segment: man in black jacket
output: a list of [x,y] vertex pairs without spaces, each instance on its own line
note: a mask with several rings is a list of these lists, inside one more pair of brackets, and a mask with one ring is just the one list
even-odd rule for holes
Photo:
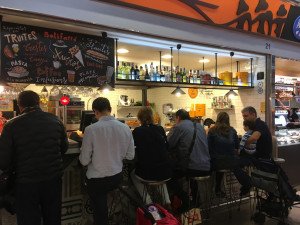
[[62,156],[66,151],[68,147],[68,141],[64,127],[61,121],[54,115],[42,111],[39,106],[39,98],[38,94],[32,91],[22,91],[18,97],[18,104],[21,115],[11,120],[6,123],[0,138],[0,170],[6,170],[11,169],[16,172],[15,185],[16,209],[18,225],[40,225],[42,217],[44,225],[57,225],[61,224],[61,212],[62,176],[63,172],[62,167]]

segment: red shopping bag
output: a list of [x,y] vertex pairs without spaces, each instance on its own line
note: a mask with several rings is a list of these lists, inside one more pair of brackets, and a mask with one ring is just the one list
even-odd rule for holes
[[155,225],[153,224],[160,225],[181,225],[181,223],[169,212],[161,206],[157,204],[152,204],[142,208],[138,207],[136,214],[136,225]]

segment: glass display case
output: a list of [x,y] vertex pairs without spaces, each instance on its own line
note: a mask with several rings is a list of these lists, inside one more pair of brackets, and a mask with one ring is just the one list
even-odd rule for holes
[[300,128],[296,128],[294,129],[282,129],[278,131],[275,131],[275,135],[277,139],[278,146],[282,146],[291,145],[300,144]]

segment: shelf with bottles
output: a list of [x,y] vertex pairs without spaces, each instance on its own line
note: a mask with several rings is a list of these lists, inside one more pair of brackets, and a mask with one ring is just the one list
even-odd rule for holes
[[205,71],[193,69],[186,70],[186,68],[180,68],[177,66],[172,72],[170,66],[161,66],[163,67],[155,66],[151,61],[149,68],[147,64],[138,66],[135,63],[123,62],[120,64],[118,63],[117,81],[124,81],[161,83],[165,83],[172,84],[172,83],[179,84],[205,85],[220,86],[253,87],[252,82],[243,82],[238,78],[232,78],[230,82],[227,80],[223,80],[217,77],[214,77],[209,73]]

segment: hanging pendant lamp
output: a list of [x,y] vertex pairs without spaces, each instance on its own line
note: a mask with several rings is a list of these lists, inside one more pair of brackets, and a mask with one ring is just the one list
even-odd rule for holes
[[231,87],[230,89],[224,96],[228,98],[231,98],[235,96],[239,96],[238,95],[233,89],[233,80],[232,75],[233,77],[232,62],[232,57],[234,56],[234,52],[230,52],[231,62]]
[[100,87],[96,90],[101,91],[104,93],[108,93],[110,91],[114,91],[114,87],[113,89],[106,81],[104,84],[100,86]]
[[176,97],[180,97],[181,95],[186,94],[178,85],[173,92],[170,93],[176,96]]

